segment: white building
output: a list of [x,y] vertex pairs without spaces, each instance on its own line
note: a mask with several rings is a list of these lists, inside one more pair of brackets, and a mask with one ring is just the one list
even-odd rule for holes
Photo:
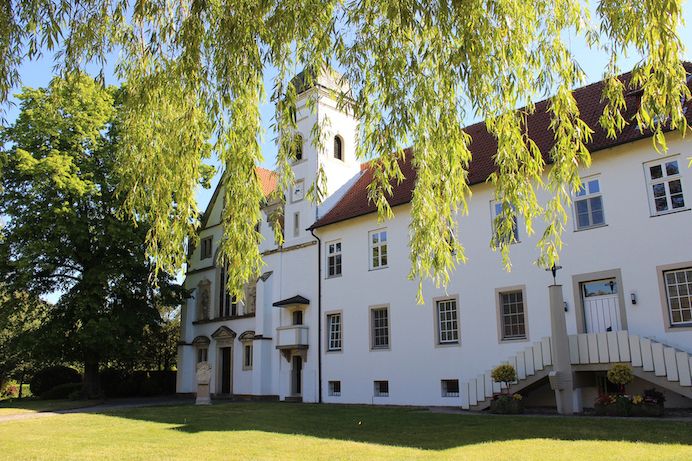
[[[298,97],[298,130],[304,141],[301,158],[293,164],[297,185],[285,194],[285,245],[277,248],[267,218],[261,224],[265,272],[248,291],[247,302],[236,304],[223,292],[223,270],[215,265],[217,245],[222,235],[218,189],[205,212],[200,244],[190,255],[185,286],[193,292],[183,310],[177,391],[194,393],[196,363],[207,359],[214,369],[210,389],[213,395],[318,402],[460,406],[481,409],[498,386],[489,379],[489,369],[508,360],[516,366],[520,380],[513,388],[525,394],[527,404],[555,405],[546,374],[552,369],[548,291],[553,276],[535,265],[537,235],[528,236],[518,216],[517,243],[512,246],[512,272],[504,271],[500,255],[490,249],[495,209],[492,186],[486,183],[496,145],[481,123],[469,127],[474,157],[469,178],[472,188],[468,215],[460,218],[460,237],[470,261],[456,270],[446,290],[424,285],[425,305],[416,304],[416,282],[407,280],[410,201],[416,174],[408,161],[401,164],[406,178],[391,198],[395,218],[378,224],[374,206],[366,200],[371,171],[355,159],[356,119],[338,108],[329,90],[335,80],[322,76],[313,87],[305,89]],[[562,285],[577,406],[591,407],[598,392],[606,389],[605,371],[614,362],[631,363],[637,377],[632,392],[655,386],[666,393],[668,406],[692,406],[692,170],[687,166],[692,144],[675,133],[667,134],[669,150],[664,156],[655,152],[650,138],[631,125],[615,140],[608,139],[599,126],[601,83],[574,91],[585,120],[595,131],[591,145],[593,165],[582,172],[585,190],[577,195],[566,231],[557,282]],[[529,119],[529,133],[545,153],[552,139],[543,102]],[[327,173],[328,197],[317,206],[304,196],[320,167]],[[308,137],[314,122],[326,122],[330,140],[324,150],[316,151]],[[257,169],[267,194],[276,186],[271,171]],[[318,92],[318,108],[312,114],[304,105],[309,92]],[[631,113],[639,96],[635,91],[626,98]],[[278,207],[269,203],[264,209],[266,218]]]

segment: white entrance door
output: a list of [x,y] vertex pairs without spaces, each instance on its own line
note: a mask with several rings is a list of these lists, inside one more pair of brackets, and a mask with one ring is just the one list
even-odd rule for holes
[[622,322],[620,315],[618,283],[615,279],[605,279],[582,283],[581,287],[584,310],[586,333],[596,333],[612,331],[618,331],[622,329]]

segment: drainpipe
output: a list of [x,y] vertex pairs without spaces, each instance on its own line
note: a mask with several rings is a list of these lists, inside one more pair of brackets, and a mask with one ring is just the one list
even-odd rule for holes
[[317,241],[318,243],[318,294],[317,299],[318,321],[317,328],[318,326],[318,399],[318,403],[322,403],[322,362],[321,317],[321,265],[321,239],[316,235],[311,227],[310,232]]

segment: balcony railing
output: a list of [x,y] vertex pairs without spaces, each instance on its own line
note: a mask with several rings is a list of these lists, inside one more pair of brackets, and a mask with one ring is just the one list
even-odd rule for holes
[[308,327],[303,325],[294,325],[292,326],[277,327],[277,349],[302,348],[308,348]]

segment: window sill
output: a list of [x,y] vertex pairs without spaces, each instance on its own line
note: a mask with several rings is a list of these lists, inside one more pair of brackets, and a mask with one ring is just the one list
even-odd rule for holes
[[579,228],[574,229],[574,232],[579,232],[588,231],[594,229],[602,228],[604,227],[608,227],[608,226],[607,222],[606,224],[603,224],[585,227]]
[[342,274],[338,274],[336,275],[326,276],[325,279],[326,280],[340,278],[342,277]]
[[326,350],[325,352],[328,354],[342,353],[344,351],[341,349],[333,349],[331,350]]
[[443,398],[459,398],[459,394],[457,393],[452,393],[448,394],[442,395]]
[[526,337],[520,337],[522,338],[517,337],[519,338],[502,338],[499,342],[501,343],[499,344],[507,343],[511,343],[528,342],[530,338]]
[[436,343],[436,347],[441,348],[458,347],[460,346],[460,342],[458,341],[454,341],[456,342],[446,342],[442,343],[438,342]]
[[198,325],[212,323],[220,322],[239,319],[250,318],[255,317],[255,312],[247,314],[233,316],[217,317],[218,318],[197,320],[192,322],[193,325]]
[[692,208],[688,207],[680,209],[679,209],[663,212],[651,215],[650,217],[653,218],[670,215],[678,213],[685,212],[692,210]]
[[386,269],[388,268],[388,264],[387,266],[382,266],[374,268],[372,267],[368,270],[371,271],[377,271],[381,270]]
[[683,323],[671,325],[667,325],[666,331],[669,332],[688,331],[692,331],[692,322],[688,323]]
[[392,349],[389,347],[371,347],[370,350],[372,352],[385,351],[389,351]]

